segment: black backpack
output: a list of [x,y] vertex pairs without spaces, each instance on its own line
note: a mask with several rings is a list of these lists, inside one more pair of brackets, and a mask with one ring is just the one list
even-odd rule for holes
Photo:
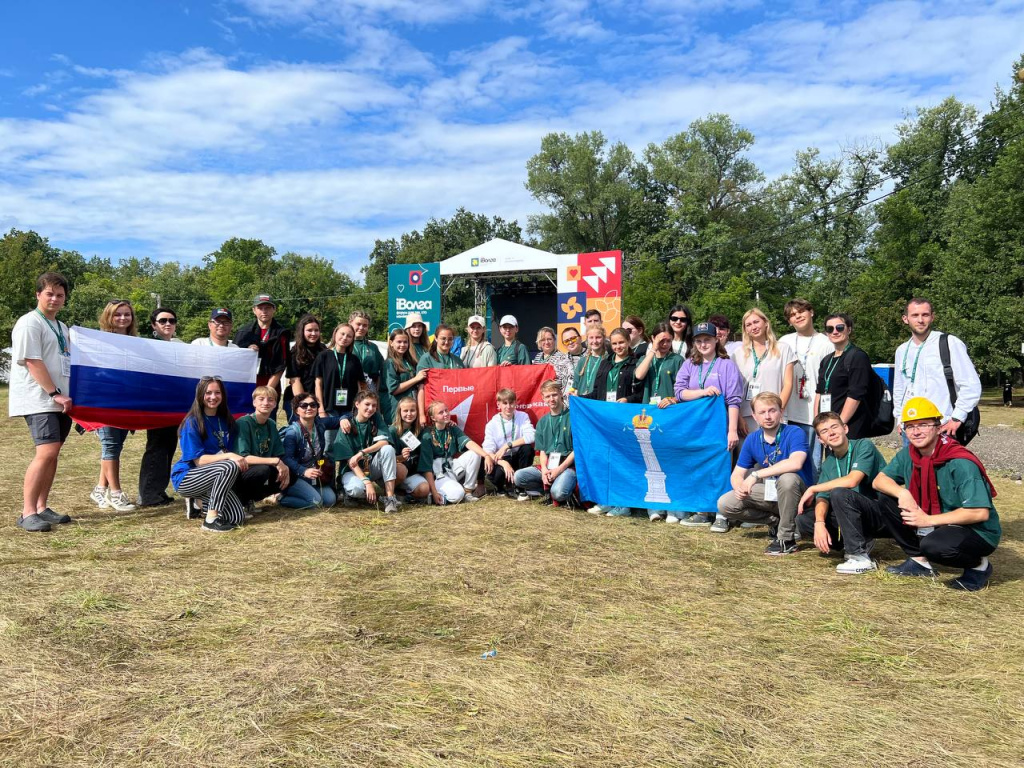
[[891,393],[881,378],[876,372],[872,370],[865,406],[870,417],[870,423],[867,430],[866,437],[880,437],[889,435],[895,427],[895,418]]
[[[951,406],[955,408],[957,397],[949,347],[948,335],[944,333],[940,335],[939,344],[940,357],[949,392]],[[979,432],[980,420],[980,410],[976,405],[955,433],[955,438],[962,446],[966,446]]]

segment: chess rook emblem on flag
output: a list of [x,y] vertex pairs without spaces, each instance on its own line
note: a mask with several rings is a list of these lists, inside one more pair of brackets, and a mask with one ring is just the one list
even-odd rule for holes
[[652,445],[651,436],[651,428],[654,424],[652,418],[646,414],[646,408],[640,414],[632,419],[633,432],[641,451],[646,469],[647,491],[643,501],[667,503],[671,501],[666,489],[666,475],[662,470],[657,456]]

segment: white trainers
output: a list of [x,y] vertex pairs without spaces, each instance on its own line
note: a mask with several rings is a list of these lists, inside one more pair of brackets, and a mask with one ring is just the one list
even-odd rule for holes
[[840,574],[860,574],[872,571],[877,570],[877,564],[869,557],[865,555],[852,555],[847,557],[845,561],[836,566],[836,572]]
[[595,504],[587,510],[590,514],[599,515],[605,515],[608,509],[597,504]]
[[665,522],[668,524],[676,524],[680,522],[680,518],[670,513],[665,517]]
[[466,503],[474,503],[480,501],[480,497],[477,496],[471,493],[466,493],[463,500]]
[[398,508],[397,499],[393,496],[386,496],[384,502],[384,514],[393,514],[397,512]]
[[104,509],[110,507],[107,497],[107,489],[96,485],[88,497],[101,509]]
[[108,490],[106,496],[108,505],[117,511],[122,512],[133,511],[136,507],[124,493],[122,489],[116,492]]
[[663,512],[655,510],[651,510],[648,512],[649,516],[649,520],[652,522],[659,521],[663,519],[667,519],[667,515]]

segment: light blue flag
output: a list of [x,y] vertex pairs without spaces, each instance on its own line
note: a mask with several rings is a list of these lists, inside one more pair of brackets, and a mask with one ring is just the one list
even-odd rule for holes
[[679,403],[663,409],[652,406],[604,402],[578,397],[570,398],[571,425],[578,481],[583,499],[604,505],[693,512],[716,512],[718,498],[730,489],[731,460],[727,445],[727,413],[723,398],[719,396]]

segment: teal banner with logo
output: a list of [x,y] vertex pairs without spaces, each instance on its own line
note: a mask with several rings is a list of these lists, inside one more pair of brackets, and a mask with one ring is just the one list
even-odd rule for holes
[[411,314],[418,314],[426,325],[431,336],[441,320],[441,283],[440,264],[435,262],[427,264],[399,265],[391,265],[388,269],[389,333],[396,329],[405,327],[407,317]]

